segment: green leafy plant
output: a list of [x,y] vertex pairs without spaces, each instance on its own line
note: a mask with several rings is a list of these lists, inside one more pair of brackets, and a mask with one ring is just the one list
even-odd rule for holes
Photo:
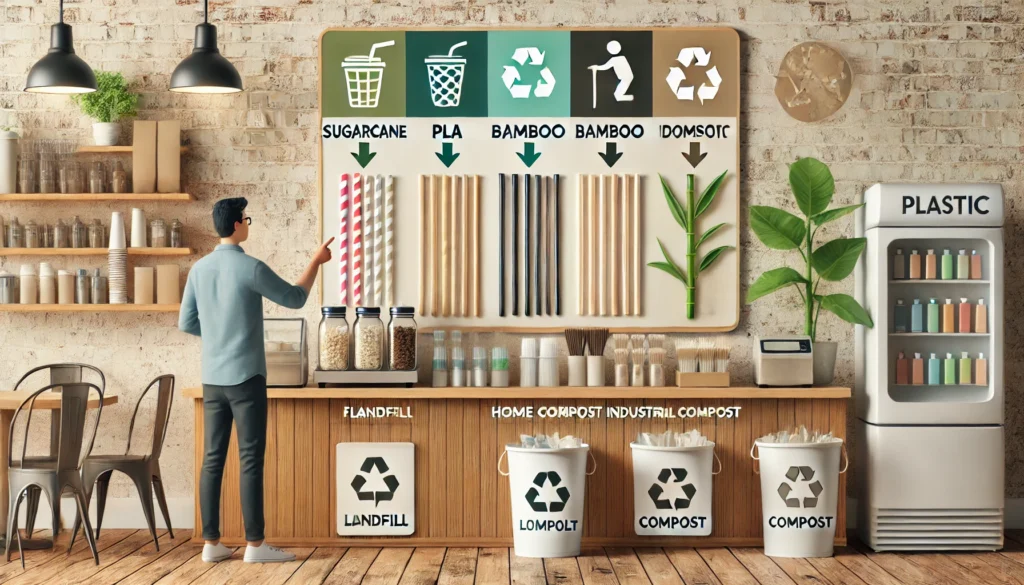
[[819,293],[819,286],[822,280],[834,282],[842,281],[850,275],[866,245],[866,238],[839,238],[815,247],[814,242],[818,230],[824,225],[848,215],[860,208],[863,204],[828,209],[833,197],[835,188],[834,179],[827,165],[813,158],[802,158],[789,166],[789,180],[796,204],[803,215],[803,219],[784,210],[766,206],[751,206],[749,211],[751,228],[760,241],[769,248],[779,250],[798,250],[805,266],[802,273],[790,267],[783,267],[765,272],[749,288],[747,298],[748,303],[790,286],[795,286],[804,303],[804,334],[816,341],[817,323],[822,308],[850,323],[873,327],[873,322],[867,311],[850,295],[840,293],[824,295]]
[[130,91],[125,80],[121,74],[101,71],[95,71],[97,91],[89,93],[75,95],[70,99],[79,106],[83,113],[97,122],[104,123],[115,122],[124,117],[134,116],[137,111],[139,95]]
[[725,179],[727,171],[723,171],[704,189],[699,198],[695,197],[694,174],[687,174],[687,187],[685,204],[679,201],[663,176],[659,175],[665,197],[672,215],[686,233],[686,266],[685,270],[673,261],[664,243],[658,238],[658,242],[664,258],[664,262],[650,262],[648,266],[664,271],[684,284],[687,292],[686,311],[688,319],[694,319],[696,302],[695,295],[698,275],[711,267],[723,252],[734,247],[728,245],[720,246],[709,251],[697,263],[697,256],[700,246],[727,224],[719,223],[701,234],[697,234],[697,219],[709,209]]

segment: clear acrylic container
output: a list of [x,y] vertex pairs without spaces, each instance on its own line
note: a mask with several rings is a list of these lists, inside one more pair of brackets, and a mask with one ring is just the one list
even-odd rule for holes
[[180,248],[185,247],[183,236],[183,224],[178,219],[174,219],[170,226],[170,247],[175,248]]
[[15,216],[11,221],[7,229],[7,248],[24,248],[24,228]]
[[159,248],[163,248],[168,247],[167,230],[166,225],[163,219],[153,219],[150,223],[150,230],[149,235],[150,247]]
[[24,227],[24,242],[26,248],[40,248],[40,238],[39,227],[34,220],[29,220]]
[[59,219],[54,226],[53,247],[56,248],[70,248],[70,243],[69,226]]
[[94,219],[94,221],[88,225],[87,229],[89,245],[90,248],[106,248],[105,227],[99,219]]
[[357,318],[353,327],[354,340],[354,370],[381,370],[384,364],[385,344],[385,338],[384,325],[380,318],[380,307],[360,307],[356,309]]
[[322,319],[319,326],[318,339],[318,369],[322,371],[341,371],[349,369],[350,330],[346,315],[346,307],[325,307],[321,308]]
[[124,169],[121,161],[116,161],[111,176],[111,187],[113,193],[128,193],[130,189],[128,178],[128,174]]
[[77,215],[74,216],[70,231],[71,233],[71,248],[84,248],[88,247],[88,238],[87,229],[85,225]]

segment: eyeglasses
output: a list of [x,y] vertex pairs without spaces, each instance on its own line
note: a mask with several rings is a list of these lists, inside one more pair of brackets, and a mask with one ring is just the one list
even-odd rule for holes
[[252,218],[247,216],[248,217],[244,217],[242,221],[244,221],[246,224],[247,225],[251,226],[252,224]]

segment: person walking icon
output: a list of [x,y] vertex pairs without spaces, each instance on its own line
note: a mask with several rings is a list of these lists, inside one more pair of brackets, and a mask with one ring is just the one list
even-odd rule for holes
[[603,65],[591,65],[593,84],[593,94],[592,107],[596,109],[597,105],[597,75],[599,71],[612,70],[619,81],[613,94],[616,101],[621,102],[633,101],[634,96],[627,93],[634,78],[632,69],[626,57],[621,54],[621,45],[616,39],[607,43],[606,47],[611,56]]

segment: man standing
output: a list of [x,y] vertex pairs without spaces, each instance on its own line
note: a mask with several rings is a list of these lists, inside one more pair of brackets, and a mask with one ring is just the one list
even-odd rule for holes
[[264,542],[263,480],[267,425],[266,366],[263,329],[263,298],[292,309],[303,308],[321,265],[331,259],[330,245],[334,238],[321,245],[295,285],[288,284],[262,262],[245,254],[240,244],[247,240],[252,219],[245,214],[246,198],[230,198],[216,202],[213,211],[214,226],[221,239],[214,251],[197,262],[188,275],[179,318],[179,330],[202,338],[202,365],[204,428],[204,461],[200,478],[200,499],[203,537],[206,542],[202,555],[203,561],[216,562],[230,558],[232,551],[220,543],[219,510],[223,471],[231,433],[232,422],[236,423],[241,475],[241,504],[248,545],[244,555],[244,562],[281,562],[293,560],[294,555]]

